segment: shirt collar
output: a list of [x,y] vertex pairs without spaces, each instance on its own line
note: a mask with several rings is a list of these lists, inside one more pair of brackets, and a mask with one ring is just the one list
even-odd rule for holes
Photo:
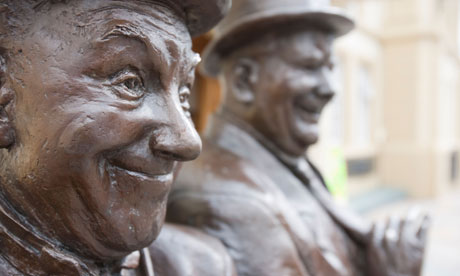
[[238,135],[244,137],[244,139],[249,141],[252,140],[263,146],[267,150],[277,157],[283,163],[287,165],[296,167],[301,165],[308,161],[306,155],[300,156],[293,156],[286,153],[279,148],[279,147],[250,125],[237,117],[230,112],[224,109],[214,116],[211,126],[211,130],[210,135],[215,137],[217,132],[225,132],[225,134],[233,136],[231,129],[223,127],[222,125],[229,124],[238,129]]
[[12,267],[25,275],[35,275],[39,276],[52,275],[83,276],[94,276],[111,275],[115,269],[117,276],[123,270],[127,271],[136,269],[139,265],[139,252],[135,252],[129,255],[117,264],[112,264],[105,267],[96,265],[94,261],[83,258],[65,249],[61,246],[56,245],[51,241],[39,234],[33,226],[19,219],[19,215],[15,215],[14,211],[9,212],[0,203],[0,257],[6,260]]

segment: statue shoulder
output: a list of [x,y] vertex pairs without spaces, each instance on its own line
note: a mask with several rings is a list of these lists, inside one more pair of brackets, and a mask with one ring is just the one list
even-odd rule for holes
[[5,275],[12,276],[23,276],[23,273],[20,272],[8,262],[5,258],[0,256],[0,274],[1,276]]
[[173,194],[186,191],[193,192],[206,192],[217,193],[224,192],[231,195],[234,191],[240,191],[244,190],[250,194],[252,192],[256,193],[259,191],[263,192],[265,183],[270,181],[264,172],[255,166],[252,162],[237,155],[213,143],[204,143],[203,152],[197,160],[185,163],[182,168],[179,174],[172,192]]
[[158,238],[149,248],[155,270],[155,275],[162,276],[236,276],[236,271],[232,260],[226,249],[220,241],[198,230],[185,226],[181,226],[173,224],[165,224]]
[[197,160],[184,165],[169,197],[168,204],[167,221],[194,226],[200,228],[204,225],[213,224],[231,225],[240,223],[244,218],[249,220],[266,218],[270,223],[278,219],[280,211],[279,204],[279,198],[283,196],[276,184],[268,177],[266,173],[257,167],[252,162],[214,145],[210,147],[204,147],[202,156]]

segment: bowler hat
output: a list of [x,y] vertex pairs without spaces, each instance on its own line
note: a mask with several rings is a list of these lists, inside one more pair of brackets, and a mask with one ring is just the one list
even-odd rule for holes
[[201,69],[204,73],[211,76],[215,76],[219,73],[221,60],[233,50],[244,44],[245,41],[257,39],[257,37],[274,29],[304,26],[316,26],[336,36],[342,35],[350,31],[354,26],[353,21],[342,13],[340,9],[329,6],[329,0],[233,0],[233,4],[229,14],[216,26],[214,37],[204,51]]
[[184,12],[186,17],[186,24],[188,28],[191,35],[194,36],[204,33],[209,30],[217,24],[223,17],[227,13],[231,6],[231,0],[166,0],[175,3],[173,4],[179,5]]

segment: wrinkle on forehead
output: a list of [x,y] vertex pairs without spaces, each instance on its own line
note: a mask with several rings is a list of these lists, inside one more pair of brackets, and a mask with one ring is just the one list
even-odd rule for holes
[[148,52],[152,53],[151,57],[160,72],[171,72],[167,74],[162,74],[162,82],[165,87],[171,82],[173,77],[179,73],[187,74],[188,72],[196,67],[200,60],[199,55],[193,53],[189,47],[183,47],[177,41],[170,37],[162,37],[162,39],[157,39],[157,37],[152,37],[143,32],[142,28],[125,21],[116,20],[116,21],[109,23],[112,25],[107,33],[103,35],[99,41],[103,42],[118,37],[125,37],[137,40],[144,44]]
[[[190,71],[196,64],[196,59],[191,47],[191,38],[183,18],[169,6],[159,2],[164,0],[132,0],[128,1],[112,0],[76,0],[64,5],[52,4],[42,5],[33,12],[27,22],[33,22],[30,29],[20,38],[15,36],[8,48],[15,49],[33,43],[43,35],[54,42],[58,46],[63,44],[62,48],[57,47],[56,50],[66,49],[73,44],[80,53],[84,53],[86,47],[92,47],[93,43],[88,43],[88,41],[96,42],[115,34],[140,40],[145,44],[159,70],[174,72]],[[161,80],[163,84],[171,83],[171,76]],[[81,41],[81,46],[76,45]],[[14,54],[18,51],[10,51]]]
[[306,60],[317,61],[326,59],[331,56],[333,37],[328,34],[321,31],[306,29],[301,29],[285,33],[274,33],[265,37],[263,41],[256,44],[251,50],[259,56],[264,56],[268,54],[272,55],[276,55],[283,58],[284,60],[296,63],[302,60]]
[[[280,28],[267,33],[242,45],[226,58],[229,59],[242,56],[250,56],[254,57],[259,56],[263,56],[268,54],[272,55],[274,54],[279,55],[279,49],[283,48],[287,46],[299,48],[294,50],[305,54],[307,49],[303,48],[305,45],[309,45],[309,48],[315,48],[320,49],[326,52],[330,52],[332,43],[334,39],[334,36],[321,30],[317,30],[303,27],[301,28],[297,27],[292,29]],[[306,42],[308,39],[310,43],[300,43],[302,39]]]
[[169,64],[168,60],[164,54],[165,50],[164,47],[160,47],[163,45],[158,45],[158,43],[152,42],[148,35],[143,32],[142,29],[135,25],[132,25],[131,23],[124,20],[116,20],[112,22],[108,32],[103,35],[101,41],[107,41],[113,38],[120,37],[131,38],[139,41],[144,44],[148,51],[154,53],[153,57],[154,57],[156,64]]
[[[107,5],[93,9],[87,12],[91,15],[106,11],[117,10],[126,10],[131,11],[149,18],[151,20],[143,20],[143,22],[136,22],[140,24],[144,23],[146,24],[155,26],[159,30],[166,34],[175,38],[183,40],[182,36],[184,32],[187,32],[184,21],[179,18],[167,8],[160,6],[151,7],[148,9],[141,9],[137,6],[130,3],[125,3],[121,4],[115,4]],[[178,36],[178,31],[180,28],[180,33]]]
[[[109,25],[109,30],[102,36],[105,38],[115,35],[124,36],[141,40],[146,46],[148,50],[154,53],[153,57],[157,65],[161,66],[160,70],[164,72],[168,70],[175,72],[179,70],[192,70],[196,64],[196,59],[194,53],[191,49],[191,38],[185,25],[181,18],[176,15],[168,8],[161,5],[154,7],[149,6],[148,10],[144,9],[142,10],[137,6],[130,5],[129,3],[120,3],[120,1],[110,1],[109,4],[90,10],[91,17],[90,21],[91,26],[95,24],[105,26]],[[177,74],[167,74],[171,77],[162,79],[162,83],[165,85],[171,81],[172,76]],[[108,20],[106,15],[108,12],[110,15]],[[113,13],[116,9],[119,13]]]
[[328,44],[325,36],[318,33],[300,33],[296,35],[291,36],[289,40],[288,40],[292,46],[291,48],[293,52],[292,54],[302,57],[311,57],[318,60],[322,59],[328,55],[329,51]]

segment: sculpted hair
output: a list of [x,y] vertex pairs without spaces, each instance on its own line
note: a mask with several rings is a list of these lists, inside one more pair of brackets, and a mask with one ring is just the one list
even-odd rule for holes
[[52,6],[50,5],[61,3],[66,3],[70,0],[0,0],[0,47],[4,47],[8,42],[8,40],[14,36],[14,39],[19,40],[27,31],[37,14],[44,12]]

